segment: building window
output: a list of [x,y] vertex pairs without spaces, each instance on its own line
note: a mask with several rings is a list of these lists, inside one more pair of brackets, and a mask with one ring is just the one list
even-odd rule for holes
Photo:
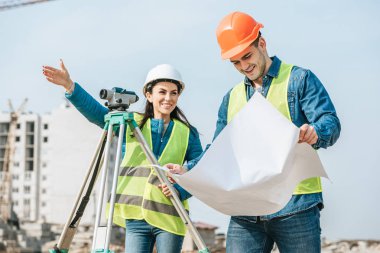
[[42,165],[43,168],[47,167],[47,163],[45,162],[43,162]]
[[29,172],[25,172],[24,177],[26,181],[29,181],[31,178],[31,173]]
[[33,166],[34,168],[33,164],[34,165],[33,161],[26,161],[26,171],[33,171]]
[[19,129],[21,128],[21,124],[19,123],[17,123],[16,128]]
[[7,135],[3,136],[0,136],[0,146],[6,145],[7,139]]
[[24,205],[25,205],[29,206],[30,204],[30,199],[24,199]]
[[34,129],[35,125],[34,122],[27,122],[26,127],[26,132],[29,133],[34,133]]
[[46,193],[46,189],[44,187],[42,190],[43,195],[44,194]]
[[0,123],[0,133],[8,133],[9,129],[9,123]]
[[14,162],[14,167],[19,167],[19,162]]
[[34,156],[34,148],[27,148],[26,151],[26,158],[31,158],[31,160]]
[[17,200],[13,202],[14,207],[15,206],[18,206],[18,201]]
[[29,145],[34,145],[34,135],[27,135],[26,138],[26,144]]
[[20,136],[16,136],[15,139],[16,142],[19,142],[20,140]]
[[30,186],[24,186],[24,192],[25,194],[29,194],[30,192]]
[[42,207],[45,207],[47,205],[45,204],[47,203],[43,202],[41,203]]
[[44,124],[43,127],[46,131],[48,128],[48,124]]
[[47,178],[44,174],[42,177],[42,181],[45,181]]
[[46,143],[48,142],[48,137],[44,136],[46,137],[43,137],[43,142]]
[[18,188],[13,188],[12,191],[14,193],[18,193]]

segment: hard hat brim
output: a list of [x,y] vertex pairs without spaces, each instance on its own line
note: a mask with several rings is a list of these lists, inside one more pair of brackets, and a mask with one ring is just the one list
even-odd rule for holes
[[237,46],[224,53],[221,54],[223,60],[226,60],[231,58],[237,55],[242,52],[251,45],[251,43],[255,40],[253,40]]
[[[170,82],[177,85],[179,89],[179,94],[183,94],[182,93],[185,88],[185,84],[181,81],[176,80],[172,79],[158,79],[153,81],[153,86],[158,83],[161,82]],[[146,98],[146,94],[148,86],[152,85],[152,82],[147,82],[143,87],[143,94]],[[157,81],[159,82],[154,82]]]

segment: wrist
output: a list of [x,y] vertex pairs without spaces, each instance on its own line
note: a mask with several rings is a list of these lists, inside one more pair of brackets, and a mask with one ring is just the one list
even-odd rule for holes
[[189,171],[188,167],[185,165],[183,166],[181,166],[182,173],[185,173]]
[[71,94],[73,91],[75,87],[75,83],[74,82],[70,80],[72,82],[67,86],[69,87],[65,87],[66,91],[66,93]]

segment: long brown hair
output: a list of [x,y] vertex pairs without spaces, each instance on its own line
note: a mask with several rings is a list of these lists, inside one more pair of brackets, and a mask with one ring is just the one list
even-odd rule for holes
[[[190,124],[182,110],[177,106],[176,106],[172,112],[170,114],[170,118],[172,119],[176,119],[183,123],[190,128],[193,126]],[[149,118],[153,118],[154,117],[154,113],[153,104],[147,100],[146,103],[142,121],[140,123],[139,127],[142,129],[145,124]],[[180,83],[174,80],[165,80],[171,82],[177,85],[178,91],[180,94],[182,88]],[[153,87],[159,82],[156,82],[152,85],[147,85],[147,87],[146,91],[150,93],[152,93],[152,91]]]

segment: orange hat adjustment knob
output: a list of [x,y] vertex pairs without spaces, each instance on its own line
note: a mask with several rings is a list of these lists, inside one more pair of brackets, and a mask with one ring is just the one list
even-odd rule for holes
[[249,15],[241,12],[233,12],[222,19],[217,28],[216,33],[218,42],[221,50],[221,54],[223,59],[228,59],[238,54],[244,50],[255,40],[256,40],[259,34],[259,30],[264,26],[260,23],[259,23]]

